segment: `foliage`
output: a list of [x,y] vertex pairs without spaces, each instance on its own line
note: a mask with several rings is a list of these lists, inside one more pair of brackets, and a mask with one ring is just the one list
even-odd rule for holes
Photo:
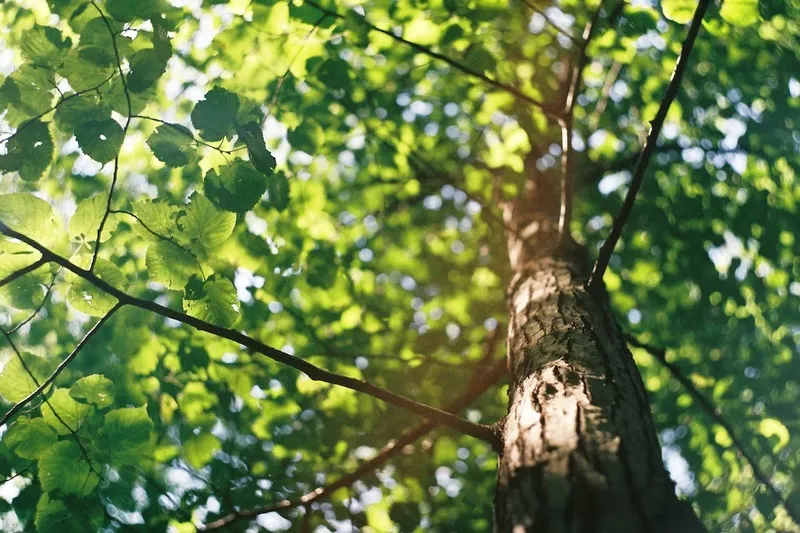
[[[598,1],[398,0],[191,0],[30,0],[0,3],[0,147],[0,222],[79,266],[65,270],[20,241],[0,235],[0,280],[30,266],[31,271],[0,288],[0,325],[15,345],[3,344],[0,395],[9,408],[39,391],[8,423],[0,441],[0,475],[9,478],[3,491],[3,529],[61,533],[129,529],[188,531],[240,511],[290,500],[353,471],[420,416],[303,374],[229,338],[237,332],[281,350],[288,360],[312,363],[353,381],[364,380],[426,404],[446,406],[503,351],[486,339],[504,329],[509,272],[499,200],[516,197],[530,172],[556,183],[560,174],[560,132],[543,103],[558,102],[584,26],[598,8]],[[737,436],[780,492],[798,509],[800,362],[800,267],[795,233],[800,199],[799,81],[800,7],[796,0],[726,0],[711,7],[634,209],[604,279],[622,326],[637,339],[670,349],[666,358],[734,425],[736,436],[714,421],[657,359],[635,349],[669,465],[679,487],[712,531],[798,531],[789,514],[761,481],[732,438]],[[575,237],[594,252],[607,234],[647,131],[663,95],[698,0],[622,3],[606,0],[587,52],[589,59],[574,115]],[[487,442],[440,427],[378,469],[308,505],[287,505],[261,515],[257,523],[275,531],[305,522],[321,530],[410,531],[489,531],[496,458]],[[88,270],[113,288],[209,324],[229,337],[205,333],[123,301],[79,274]],[[491,424],[505,413],[506,394],[499,384],[465,410],[467,419]],[[225,527],[243,532],[256,518],[243,512]],[[92,324],[111,313],[107,322],[84,339]],[[80,353],[58,368],[77,345]]]

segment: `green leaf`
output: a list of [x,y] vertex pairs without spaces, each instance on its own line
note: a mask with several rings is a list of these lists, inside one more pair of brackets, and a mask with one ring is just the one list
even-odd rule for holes
[[327,244],[319,244],[318,247],[310,252],[307,259],[307,270],[308,268],[307,281],[310,286],[325,289],[332,287],[335,282],[337,274],[336,259],[335,249]]
[[46,124],[38,120],[34,120],[21,126],[16,135],[6,143],[7,154],[0,156],[0,173],[17,172],[24,181],[35,181],[39,179],[50,164],[54,151],[53,141],[48,128]]
[[108,81],[116,72],[116,66],[111,64],[101,67],[81,56],[78,50],[73,49],[69,52],[61,63],[57,68],[58,73],[65,77],[73,91],[77,92],[81,92],[105,85]]
[[0,113],[4,108],[6,112],[4,120],[16,127],[31,118],[45,113],[52,108],[53,96],[52,92],[55,82],[52,71],[36,65],[26,64],[12,73],[5,81],[0,89]]
[[404,37],[410,41],[422,45],[432,45],[438,42],[440,37],[440,26],[431,20],[423,18],[417,18],[407,25],[404,32]]
[[147,19],[158,12],[158,4],[157,0],[109,0],[106,4],[106,8],[111,16],[120,21],[127,22],[137,19]]
[[197,154],[194,148],[194,139],[191,131],[187,128],[178,124],[169,123],[159,126],[147,140],[148,145],[157,159],[172,168],[177,168],[197,161]]
[[272,154],[267,150],[261,128],[257,122],[252,122],[236,128],[237,134],[246,145],[250,161],[257,170],[267,176],[272,175],[276,165],[276,161]]
[[[74,276],[67,297],[67,302],[77,310],[86,314],[97,317],[103,316],[117,303],[117,299],[101,290],[82,278]],[[128,280],[115,264],[98,257],[95,266],[94,272],[97,277],[118,289],[124,291],[128,286]]]
[[53,210],[49,203],[42,199],[29,193],[12,193],[0,195],[0,221],[12,229],[46,245],[52,242],[55,234],[53,228],[56,223]]
[[48,424],[40,417],[31,419],[21,418],[15,421],[9,428],[8,432],[3,438],[3,442],[16,454],[20,457],[27,459],[38,459],[40,455],[54,445],[58,441],[58,436]]
[[[179,211],[178,207],[168,204],[167,202],[155,200],[141,200],[133,204],[133,212],[138,217],[137,224],[133,226],[138,235],[144,239],[151,241],[159,241],[173,233],[176,228]],[[156,233],[159,237],[152,233]]]
[[55,112],[54,119],[55,125],[64,132],[73,133],[77,126],[88,121],[103,121],[111,119],[111,109],[108,104],[95,93],[79,95],[72,93],[65,95],[64,99]]
[[[99,228],[106,210],[108,198],[106,194],[102,193],[81,201],[78,205],[76,211],[69,222],[69,234],[70,238],[73,242],[88,243],[96,241]],[[103,233],[100,240],[104,242],[109,238],[118,225],[118,217],[110,213],[103,227]]]
[[269,180],[268,189],[268,205],[279,212],[283,212],[288,207],[290,200],[290,183],[284,172],[276,172]]
[[237,95],[220,87],[215,87],[206,94],[204,99],[196,104],[191,114],[191,120],[194,127],[200,131],[203,138],[211,142],[222,140],[230,131],[233,127],[239,106],[239,100]]
[[[16,309],[35,309],[40,303],[45,291],[44,286],[48,280],[47,274],[50,270],[48,266],[43,266],[1,287],[0,288],[0,302]],[[6,264],[0,265],[0,272],[4,272],[3,276],[8,275],[28,265],[34,261],[28,261],[32,254],[27,252],[28,248],[20,256],[14,258]],[[0,259],[4,259],[7,254],[0,254]],[[36,257],[40,256],[37,252]]]
[[99,408],[104,408],[109,406],[113,403],[115,394],[115,388],[113,382],[103,375],[98,374],[94,374],[82,378],[75,382],[69,389],[70,396],[75,399],[88,401]]
[[15,354],[10,357],[0,372],[0,393],[7,401],[16,403],[22,400],[35,390],[42,383],[49,377],[55,367],[54,362],[27,352],[21,352],[22,360]]
[[777,453],[790,442],[790,434],[788,429],[781,421],[774,418],[765,418],[760,421],[758,428],[760,434],[769,439],[770,438],[776,437],[776,442],[773,448],[773,453]]
[[666,18],[680,24],[685,24],[691,21],[698,4],[698,0],[662,0],[661,5]]
[[209,170],[204,179],[204,192],[213,205],[220,209],[240,213],[246,212],[253,208],[267,189],[266,178],[248,163],[242,160],[237,160],[231,165],[225,165],[218,170]]
[[60,31],[57,28],[46,26],[37,25],[28,30],[24,33],[20,43],[20,48],[24,57],[30,61],[46,64],[54,64],[59,62],[66,52],[71,47],[72,43],[70,38],[63,39]]
[[99,480],[96,474],[92,472],[89,464],[83,455],[77,443],[72,440],[63,440],[54,445],[39,458],[39,478],[43,492],[57,492],[64,495],[84,496],[92,492]]
[[203,433],[199,435],[190,437],[183,445],[183,455],[189,464],[196,469],[201,469],[211,461],[215,452],[221,448],[221,441],[215,436],[208,433]]
[[184,289],[183,309],[191,316],[218,326],[229,328],[235,324],[239,316],[239,303],[236,290],[232,283],[227,279],[215,274],[208,278],[205,282],[196,276],[192,276]]
[[111,33],[107,24],[101,17],[97,17],[87,22],[80,33],[80,39],[78,47],[78,54],[80,58],[94,65],[103,67],[116,66],[116,57],[113,46]]
[[749,26],[759,21],[760,17],[758,0],[724,0],[720,12],[720,16],[728,23],[738,26]]
[[186,208],[184,216],[180,217],[178,221],[183,233],[189,240],[193,247],[204,253],[224,243],[232,234],[236,221],[236,215],[231,212],[219,210],[204,196],[196,192],[191,195],[189,204]]
[[46,402],[42,404],[41,409],[44,420],[60,435],[68,435],[73,431],[77,431],[85,419],[92,410],[92,406],[78,402],[71,397],[69,391],[63,388],[59,388],[54,390]]
[[146,49],[135,52],[129,60],[130,64],[130,72],[126,78],[128,89],[133,93],[140,93],[153,86],[166,71],[167,66],[167,62],[170,56],[161,54],[153,49]]
[[154,426],[147,412],[146,406],[136,407],[128,407],[114,410],[107,413],[104,417],[104,421],[101,431],[101,445],[113,463],[120,464],[131,464],[136,462],[148,452],[150,445],[150,436]]
[[[57,499],[50,494],[43,494],[36,508],[35,524],[37,533],[85,533],[91,531],[96,531],[101,528],[104,515],[102,508],[94,502],[88,504],[78,501],[67,502],[61,499]],[[76,506],[80,507],[81,512],[75,512]]]
[[182,290],[191,276],[199,274],[200,270],[197,261],[190,253],[171,241],[159,241],[149,246],[146,255],[146,266],[151,281],[164,284],[169,290]]
[[124,132],[121,126],[113,119],[108,119],[100,121],[90,121],[79,124],[75,129],[75,136],[79,145],[84,153],[93,159],[101,163],[106,163],[115,159],[117,156],[124,139]]

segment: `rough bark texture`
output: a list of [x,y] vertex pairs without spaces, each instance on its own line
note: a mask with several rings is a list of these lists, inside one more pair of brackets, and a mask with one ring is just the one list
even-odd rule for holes
[[519,207],[507,207],[505,216],[509,229],[509,254],[514,275],[508,293],[510,319],[508,336],[509,410],[502,432],[503,447],[499,467],[495,511],[496,532],[690,533],[704,531],[689,505],[676,499],[673,484],[663,466],[660,447],[642,380],[608,305],[606,296],[591,296],[584,288],[588,273],[586,254],[576,243],[559,244],[551,215],[520,212]]

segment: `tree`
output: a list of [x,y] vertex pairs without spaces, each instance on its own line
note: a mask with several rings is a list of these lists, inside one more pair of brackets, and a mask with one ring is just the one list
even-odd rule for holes
[[0,450],[4,530],[48,532],[202,530],[395,531],[800,531],[797,425],[800,270],[795,241],[800,135],[797,129],[799,4],[772,0],[665,0],[660,2],[497,0],[287,1],[40,0],[0,4],[7,50],[2,57],[0,187],[0,321],[5,340],[0,394],[7,404]]

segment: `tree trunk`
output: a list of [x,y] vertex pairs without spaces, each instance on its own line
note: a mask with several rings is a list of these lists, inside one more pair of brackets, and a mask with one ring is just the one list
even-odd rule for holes
[[509,409],[503,428],[495,506],[495,528],[496,532],[579,533],[691,533],[705,531],[689,505],[677,499],[671,479],[663,466],[661,452],[643,383],[620,330],[610,310],[607,296],[590,295],[585,288],[589,267],[584,249],[569,239],[567,245],[559,244],[553,214],[521,212],[520,204],[505,207],[510,261],[514,274],[508,293],[510,319],[508,335]]

